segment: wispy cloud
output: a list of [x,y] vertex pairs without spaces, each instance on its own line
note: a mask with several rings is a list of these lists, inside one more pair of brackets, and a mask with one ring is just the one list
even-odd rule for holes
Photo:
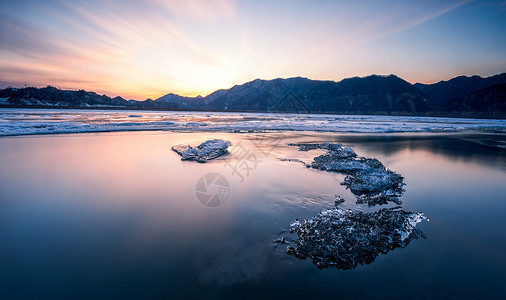
[[354,40],[346,46],[352,48],[372,41],[390,36],[394,34],[400,33],[421,25],[450,12],[468,3],[472,2],[472,0],[465,0],[451,4],[446,2],[441,7],[437,6],[427,6],[427,4],[423,2],[414,6],[410,6],[400,10],[391,12],[381,18],[365,22],[357,27],[355,31],[354,30],[350,39]]
[[[356,59],[350,60],[349,57],[356,57],[374,44],[381,44],[383,40],[422,25],[458,9],[473,1],[469,0],[459,1],[425,1],[413,3],[409,1],[396,1],[367,4],[362,10],[349,11],[345,14],[336,14],[336,20],[326,20],[326,26],[321,35],[329,38],[321,39],[323,43],[316,44],[308,55],[308,59],[315,61],[326,59],[332,54],[335,58],[333,64],[338,70],[327,74],[343,74],[340,76],[366,75],[374,69],[374,65],[366,66],[361,61]],[[383,68],[384,71],[372,71],[389,73],[393,71]],[[362,75],[361,69],[368,70]]]
[[235,2],[230,0],[188,0],[184,1],[172,0],[167,1],[165,0],[151,0],[155,3],[164,8],[168,11],[176,15],[185,17],[196,18],[202,21],[215,21],[224,18],[232,18],[236,16]]
[[31,82],[46,79],[41,85],[49,84],[54,80],[72,76],[94,79],[77,81],[90,83],[90,88],[104,87],[118,93],[131,89],[158,91],[162,89],[185,93],[180,89],[190,89],[199,90],[197,82],[181,84],[186,71],[198,69],[205,70],[207,76],[215,69],[220,69],[228,62],[225,58],[210,52],[199,44],[198,38],[185,29],[185,22],[202,22],[203,25],[234,17],[234,7],[232,2],[224,0],[206,1],[166,1],[147,0],[135,2],[135,7],[124,5],[115,1],[86,1],[63,2],[60,9],[52,12],[53,22],[57,22],[66,28],[68,32],[47,32],[43,26],[34,26],[22,20],[7,15],[0,17],[0,30],[2,58],[10,58],[1,70],[0,77],[26,81],[26,75],[30,70],[33,76],[28,76]]
[[464,1],[458,2],[452,5],[450,5],[421,16],[421,17],[410,22],[408,22],[399,27],[398,29],[393,31],[387,34],[390,34],[407,30],[415,27],[434,19],[450,12],[462,6],[471,2],[473,2],[473,0],[466,0]]
[[[187,95],[204,94],[258,77],[267,78],[295,76],[304,76],[321,79],[339,79],[346,75],[360,75],[364,72],[392,72],[382,57],[370,58],[382,50],[385,57],[392,51],[410,49],[399,38],[407,39],[409,30],[415,29],[429,37],[436,36],[433,20],[458,16],[478,9],[482,16],[486,13],[500,11],[505,1],[491,1],[495,5],[477,6],[480,1],[395,0],[350,2],[346,1],[299,1],[296,6],[292,1],[190,0],[144,0],[132,1],[94,0],[48,0],[43,2],[34,0],[5,0],[0,15],[0,78],[2,83],[44,85],[50,84],[62,87],[109,91],[109,93],[140,99],[147,97],[155,98],[170,91]],[[491,28],[486,34],[498,36],[489,43],[467,43],[466,47],[480,47],[488,51],[471,51],[472,55],[481,57],[472,62],[506,59],[506,55],[498,54],[492,50],[503,45],[501,26],[506,23],[498,19],[491,25],[481,18],[482,28]],[[412,68],[426,68],[427,63],[416,58],[411,64]],[[464,66],[470,61],[466,55],[460,55],[458,63]],[[440,36],[434,45],[446,44],[447,40]],[[448,56],[456,52],[449,48],[440,50]],[[474,38],[462,31],[459,38]],[[487,59],[487,52],[496,55]],[[388,45],[393,41],[397,42],[395,46]],[[468,19],[461,19],[463,25]]]

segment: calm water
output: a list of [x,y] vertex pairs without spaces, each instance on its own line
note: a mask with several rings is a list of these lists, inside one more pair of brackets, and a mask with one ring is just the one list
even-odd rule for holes
[[[131,132],[0,138],[0,299],[153,298],[194,297],[239,298],[271,297],[284,298],[429,298],[450,299],[473,298],[502,298],[506,276],[506,136],[497,134],[385,134],[273,133],[257,134],[158,132]],[[356,205],[352,194],[339,184],[345,176],[307,169],[298,162],[281,161],[280,158],[297,158],[308,162],[320,152],[299,152],[287,142],[334,141],[353,147],[360,156],[379,158],[387,167],[403,175],[407,184],[402,201],[404,210],[424,212],[431,221],[418,224],[428,238],[415,240],[406,247],[378,257],[372,264],[360,266],[353,270],[318,269],[308,260],[301,261],[286,254],[285,246],[272,243],[280,235],[293,239],[286,231],[292,220],[312,217],[323,209],[332,207],[335,194],[346,198],[345,208],[370,210]],[[169,147],[181,143],[196,144],[211,137],[232,140],[234,155],[204,164],[182,161]],[[213,172],[223,175],[230,185],[230,194],[221,206],[210,208],[201,204],[196,197],[196,184],[202,176]],[[246,161],[251,170],[231,170]]]

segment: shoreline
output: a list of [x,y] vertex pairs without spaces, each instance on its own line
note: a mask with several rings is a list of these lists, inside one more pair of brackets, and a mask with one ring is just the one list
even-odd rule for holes
[[78,133],[111,132],[146,131],[227,132],[247,133],[279,131],[288,132],[310,131],[315,132],[350,133],[406,133],[425,132],[444,133],[474,131],[497,133],[506,133],[506,120],[488,119],[464,119],[433,117],[354,115],[317,115],[262,113],[245,113],[163,112],[141,111],[137,114],[132,114],[128,111],[98,111],[91,110],[78,112],[71,110],[32,110],[0,109],[0,136],[11,136]]
[[[270,112],[266,111],[253,111],[229,110],[225,111],[221,110],[205,110],[180,108],[180,109],[160,107],[127,107],[105,106],[91,106],[87,107],[75,106],[55,106],[33,105],[8,105],[0,104],[0,109],[21,109],[52,110],[99,111],[133,111],[183,113],[195,112],[202,113],[240,113],[263,114],[284,114],[289,115],[295,112],[275,111]],[[502,120],[506,119],[506,114],[502,112],[453,112],[431,111],[425,113],[393,112],[389,113],[382,111],[373,112],[321,111],[314,111],[310,112],[299,112],[296,114],[305,115],[335,115],[354,116],[358,115],[369,116],[381,116],[404,117],[425,117],[444,118],[467,119],[481,119]]]
[[270,130],[255,131],[213,130],[206,131],[206,130],[168,129],[134,129],[132,130],[111,130],[89,131],[63,132],[33,133],[15,134],[10,134],[0,135],[0,138],[25,137],[48,136],[55,136],[74,135],[89,134],[112,133],[150,133],[154,132],[167,133],[187,133],[191,134],[196,133],[236,134],[246,135],[251,134],[286,134],[305,133],[347,135],[363,135],[386,136],[421,135],[426,136],[461,135],[476,134],[480,135],[485,134],[489,134],[493,135],[500,134],[506,134],[506,132],[502,131],[469,130],[451,131],[413,131],[391,132],[351,132],[311,130],[278,130],[274,129]]

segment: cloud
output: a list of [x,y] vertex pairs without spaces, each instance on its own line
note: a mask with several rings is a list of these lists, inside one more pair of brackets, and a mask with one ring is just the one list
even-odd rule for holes
[[[319,60],[321,58],[327,59],[331,52],[337,61],[342,57],[355,56],[354,52],[366,48],[368,44],[414,28],[442,16],[463,6],[473,1],[471,0],[465,0],[463,1],[444,2],[434,1],[418,1],[414,4],[408,1],[393,1],[386,3],[369,3],[366,7],[349,11],[345,14],[336,14],[336,19],[326,21],[327,25],[320,35],[327,38],[320,38],[324,43],[318,43],[312,50],[310,55],[311,59]],[[343,63],[349,69],[349,61]]]
[[202,1],[159,1],[155,0],[135,1],[126,6],[122,1],[79,1],[54,3],[35,17],[31,18],[24,16],[16,17],[0,13],[0,53],[3,64],[0,74],[5,80],[8,76],[14,85],[16,80],[22,85],[29,79],[35,85],[58,84],[54,81],[69,83],[73,82],[87,85],[77,87],[94,89],[101,87],[108,88],[114,92],[137,92],[137,96],[130,93],[131,97],[143,98],[142,91],[151,91],[170,90],[184,93],[183,89],[210,92],[215,88],[208,85],[220,77],[219,72],[230,63],[223,55],[211,52],[198,42],[201,37],[192,33],[192,26],[201,22],[203,27],[213,23],[229,20],[235,16],[234,2],[226,0]]
[[430,12],[427,14],[423,15],[418,18],[411,21],[403,24],[398,28],[386,34],[391,34],[407,30],[415,27],[434,19],[452,11],[460,7],[473,1],[474,0],[466,0],[464,1],[458,2],[452,5]]
[[172,0],[152,0],[151,2],[155,3],[176,15],[186,17],[195,18],[205,22],[219,20],[225,18],[234,18],[236,14],[235,2],[230,0],[188,0],[184,1]]
[[356,33],[357,38],[353,46],[360,45],[366,43],[408,30],[421,25],[458,8],[472,1],[473,0],[465,0],[448,5],[447,1],[443,7],[435,7],[432,5],[428,6],[423,2],[417,5],[408,7],[402,10],[392,13],[381,19],[373,21],[372,23],[365,23],[365,25],[360,27]]
[[28,56],[35,57],[41,54],[67,55],[70,51],[64,47],[50,42],[53,38],[52,36],[19,19],[0,13],[0,51],[10,52],[14,52],[24,56]]
[[[144,0],[132,1],[94,0],[49,0],[42,5],[40,1],[31,0],[21,1],[7,0],[0,14],[0,76],[24,84],[27,78],[40,85],[58,85],[60,81],[70,85],[75,82],[75,88],[100,89],[134,98],[156,97],[170,91],[187,95],[204,94],[258,77],[266,78],[304,76],[321,79],[341,79],[343,75],[363,75],[367,72],[391,72],[392,68],[384,59],[388,54],[409,49],[402,43],[403,33],[416,27],[425,36],[430,36],[434,26],[421,26],[435,19],[456,12],[451,17],[461,17],[464,10],[467,14],[479,1],[467,6],[472,1],[396,0],[355,2],[333,1],[298,2],[296,6],[290,1],[252,1],[236,2],[232,0]],[[415,60],[409,63],[413,70],[426,68]],[[440,55],[451,55],[439,47]],[[467,64],[460,58],[454,60],[462,65]],[[503,59],[499,54],[494,59]]]

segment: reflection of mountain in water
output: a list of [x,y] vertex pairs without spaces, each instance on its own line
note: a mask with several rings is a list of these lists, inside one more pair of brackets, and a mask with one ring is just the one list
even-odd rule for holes
[[444,156],[454,161],[458,161],[475,162],[496,168],[506,171],[506,134],[498,133],[486,133],[480,132],[479,134],[467,133],[453,133],[447,134],[443,133],[413,134],[355,134],[351,135],[345,134],[332,134],[319,136],[317,141],[309,135],[303,133],[293,134],[295,136],[303,136],[308,135],[304,142],[337,142],[349,145],[358,144],[362,147],[376,153],[382,154],[386,156],[392,156],[397,153],[405,150],[418,151],[426,151]]
[[364,143],[369,150],[387,155],[391,155],[403,150],[424,150],[443,155],[455,161],[474,161],[485,164],[492,167],[506,170],[506,134],[474,134],[471,133],[467,134],[405,135],[346,135],[338,137],[339,141],[346,143]]

